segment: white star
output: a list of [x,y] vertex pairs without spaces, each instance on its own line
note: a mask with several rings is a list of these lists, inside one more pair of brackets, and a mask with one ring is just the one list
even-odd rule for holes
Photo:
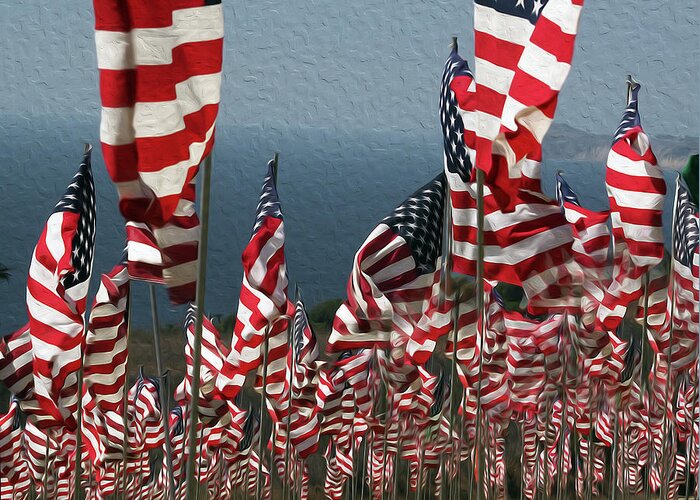
[[523,7],[523,9],[525,8],[524,1],[526,0],[517,0],[516,7]]
[[539,16],[541,10],[543,6],[543,4],[541,0],[535,0],[533,6],[532,14]]

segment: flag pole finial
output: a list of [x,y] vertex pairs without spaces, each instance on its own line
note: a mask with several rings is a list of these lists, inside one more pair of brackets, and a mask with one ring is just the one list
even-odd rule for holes
[[279,152],[275,152],[274,154],[273,161],[273,172],[275,183],[276,185],[277,179],[279,161]]
[[453,50],[457,51],[458,49],[458,37],[454,36],[452,38],[451,46]]
[[639,82],[637,82],[631,74],[628,74],[627,77],[626,81],[627,87],[627,102],[629,103],[632,97],[632,92],[634,88]]

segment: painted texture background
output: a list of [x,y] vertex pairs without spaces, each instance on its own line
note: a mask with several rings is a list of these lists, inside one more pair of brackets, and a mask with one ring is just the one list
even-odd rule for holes
[[[228,314],[235,310],[240,279],[240,253],[249,235],[266,160],[276,151],[281,152],[280,189],[287,225],[290,281],[300,283],[309,304],[342,295],[355,250],[379,219],[442,167],[437,111],[439,79],[452,35],[459,35],[462,55],[471,60],[471,5],[470,1],[324,0],[262,0],[254,2],[225,1],[226,31],[223,95],[215,156],[211,243],[207,311]],[[84,140],[98,145],[99,101],[90,1],[0,1],[0,261],[11,268],[12,281],[0,285],[2,331],[20,326],[25,320],[24,285],[31,252],[45,220],[78,165]],[[653,1],[588,0],[583,16],[573,69],[561,96],[555,125],[546,142],[545,187],[551,191],[553,170],[563,168],[589,208],[605,208],[602,156],[624,108],[625,74],[632,73],[644,86],[640,99],[643,123],[665,165],[672,167],[697,148],[699,101],[698,96],[699,12],[696,0]],[[107,179],[98,146],[93,157],[99,195],[96,273],[108,271],[120,255],[124,237],[114,189]],[[135,309],[138,324],[149,321],[146,307]],[[146,302],[146,288],[136,287],[135,303]],[[167,319],[180,322],[180,312],[170,310]]]

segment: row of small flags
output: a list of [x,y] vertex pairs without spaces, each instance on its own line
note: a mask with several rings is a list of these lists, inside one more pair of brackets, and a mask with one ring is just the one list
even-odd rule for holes
[[[345,299],[336,312],[327,348],[329,360],[323,359],[299,291],[290,298],[286,265],[284,223],[277,188],[277,160],[269,162],[250,239],[243,253],[243,279],[231,345],[226,344],[212,322],[192,305],[185,319],[185,376],[175,389],[171,406],[162,379],[140,375],[127,391],[130,286],[138,280],[165,284],[174,304],[194,301],[200,222],[195,210],[194,183],[200,162],[211,153],[220,92],[223,33],[222,4],[205,0],[127,5],[95,0],[96,41],[102,103],[101,142],[106,166],[116,187],[128,237],[124,257],[101,281],[88,316],[87,304],[96,232],[96,199],[89,147],[72,182],[49,217],[32,256],[27,285],[28,325],[0,339],[0,378],[13,394],[8,413],[0,416],[0,498],[124,495],[128,498],[186,498],[189,480],[198,482],[209,498],[230,498],[237,490],[258,498],[270,497],[279,477],[287,498],[308,498],[311,488],[310,456],[322,453],[327,468],[323,489],[326,498],[410,495],[461,496],[465,482],[489,499],[506,496],[507,442],[518,439],[522,498],[561,494],[571,487],[581,499],[617,489],[636,494],[646,490],[672,498],[698,473],[698,197],[680,175],[676,180],[670,264],[666,262],[661,214],[667,185],[639,119],[639,85],[631,82],[628,102],[608,156],[605,182],[611,210],[599,213],[585,208],[560,173],[554,201],[540,187],[541,143],[554,117],[558,94],[570,70],[582,0],[474,0],[476,78],[454,44],[443,73],[439,114],[443,134],[444,169],[379,222],[356,253]],[[242,386],[251,373],[262,396],[259,412],[242,400]],[[521,308],[503,302],[498,283],[520,286],[526,295]],[[456,274],[480,277],[475,290],[453,280]],[[436,370],[435,359],[442,349],[453,369]],[[194,457],[187,445],[188,428],[195,431]],[[623,320],[633,316],[643,328],[641,333]]]

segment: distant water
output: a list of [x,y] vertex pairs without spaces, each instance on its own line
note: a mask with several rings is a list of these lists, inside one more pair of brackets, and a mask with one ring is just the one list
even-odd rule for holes
[[[357,130],[340,135],[325,130],[296,128],[268,129],[223,127],[218,130],[214,159],[206,308],[208,314],[230,314],[236,309],[241,275],[240,254],[249,237],[266,162],[276,150],[280,152],[279,189],[285,220],[290,283],[299,283],[309,306],[328,299],[343,296],[355,251],[376,223],[413,191],[435,175],[442,167],[440,137],[437,129],[412,137],[398,131]],[[105,171],[98,140],[98,123],[75,122],[67,119],[25,119],[6,115],[0,142],[0,207],[0,261],[11,268],[12,281],[0,285],[0,329],[5,332],[26,322],[25,293],[26,274],[32,251],[44,222],[79,164],[84,140],[95,144],[93,160],[98,196],[97,248],[92,293],[96,290],[100,273],[108,272],[120,257],[124,244],[123,222],[116,208],[116,193]],[[542,172],[545,192],[554,196],[554,173],[560,168],[587,208],[599,210],[607,208],[603,165],[577,162],[547,161]],[[134,288],[134,324],[146,326],[150,322],[147,286],[139,283]],[[168,305],[163,291],[160,295],[163,321],[180,323],[184,311]],[[670,220],[673,183],[668,183],[666,222]]]

